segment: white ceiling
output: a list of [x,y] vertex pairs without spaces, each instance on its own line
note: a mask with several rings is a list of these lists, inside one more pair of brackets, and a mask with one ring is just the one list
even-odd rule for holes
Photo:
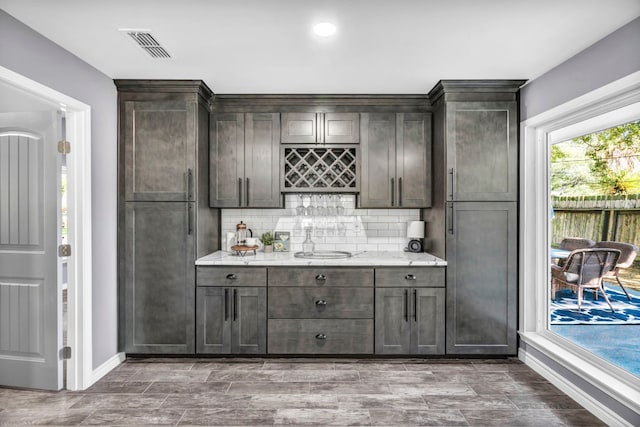
[[[297,0],[0,0],[0,8],[60,45],[112,78],[175,79],[202,79],[217,93],[396,93],[427,93],[439,79],[534,79],[640,15],[640,0]],[[172,55],[173,59],[152,59],[118,28],[148,29]],[[326,40],[312,34],[312,26],[319,21],[332,21],[339,27],[336,35]]]

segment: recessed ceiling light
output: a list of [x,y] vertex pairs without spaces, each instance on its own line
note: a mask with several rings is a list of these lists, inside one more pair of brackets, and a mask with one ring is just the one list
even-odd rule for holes
[[318,35],[322,37],[327,37],[333,35],[336,31],[336,26],[333,24],[329,22],[324,22],[317,24],[314,28],[314,32]]

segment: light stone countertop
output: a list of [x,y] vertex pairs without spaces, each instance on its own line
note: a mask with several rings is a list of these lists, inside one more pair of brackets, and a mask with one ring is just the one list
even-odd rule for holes
[[254,256],[253,252],[248,252],[243,256],[222,251],[218,251],[197,259],[195,263],[198,266],[215,266],[236,265],[261,266],[370,266],[447,266],[447,261],[427,253],[413,253],[396,251],[378,252],[367,251],[355,252],[353,257],[340,259],[307,259],[294,257],[294,252],[288,252],[266,253],[259,251]]

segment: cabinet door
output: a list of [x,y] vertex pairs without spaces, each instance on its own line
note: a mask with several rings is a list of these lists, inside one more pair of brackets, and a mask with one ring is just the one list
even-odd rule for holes
[[323,136],[322,141],[326,143],[348,143],[350,144],[359,143],[360,140],[359,113],[322,113],[323,125],[322,132]]
[[517,263],[517,206],[515,202],[458,202],[447,204],[447,231],[446,246],[447,272],[446,321],[448,354],[495,354],[516,355]]
[[414,288],[412,291],[411,301],[413,305],[412,309],[411,340],[411,353],[416,354],[445,354],[445,290],[442,288]]
[[127,202],[125,208],[125,231],[124,236],[123,279],[124,333],[125,351],[129,353],[194,353],[194,347],[195,242],[193,230],[190,234],[192,208],[190,203],[162,202]]
[[232,354],[262,354],[266,353],[266,326],[267,322],[266,309],[266,287],[239,287],[233,288],[232,305],[232,315],[233,319],[231,329]]
[[315,143],[320,142],[318,131],[317,118],[317,113],[282,113],[281,130],[281,143]]
[[396,114],[371,113],[362,113],[361,118],[361,189],[359,199],[359,208],[386,208],[394,206],[395,193],[396,159],[395,139],[396,135]]
[[431,206],[431,116],[426,114],[398,113],[397,117],[396,156],[397,201],[396,206],[407,208],[425,208]]
[[231,315],[230,298],[231,289],[222,287],[197,287],[196,330],[196,352],[200,354],[227,354],[231,353]]
[[447,138],[448,200],[459,201],[517,201],[518,137],[517,102],[501,101],[503,102],[451,102],[446,107],[447,120],[446,131]]
[[410,288],[384,288],[375,290],[375,354],[407,354],[411,352],[410,331],[411,326],[409,308]]
[[192,200],[194,168],[195,166],[196,104],[184,102],[142,102],[126,101],[124,105],[123,129],[125,201],[183,201]]
[[245,152],[244,117],[243,113],[216,114],[211,122],[210,135],[210,207],[238,207],[242,205],[245,182],[244,178],[245,174],[244,165]]
[[281,208],[283,201],[280,191],[280,151],[279,147],[280,127],[280,121],[279,114],[245,114],[245,187],[244,206],[251,207],[274,208]]

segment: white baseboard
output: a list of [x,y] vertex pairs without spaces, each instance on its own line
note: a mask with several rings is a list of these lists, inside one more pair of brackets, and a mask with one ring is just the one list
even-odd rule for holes
[[97,368],[92,371],[91,376],[86,387],[87,388],[94,384],[102,378],[108,373],[122,363],[126,358],[126,353],[117,353]]
[[551,369],[537,358],[520,347],[518,354],[519,359],[538,373],[551,383],[605,423],[610,426],[627,426],[632,427],[632,425],[609,408],[555,371]]

